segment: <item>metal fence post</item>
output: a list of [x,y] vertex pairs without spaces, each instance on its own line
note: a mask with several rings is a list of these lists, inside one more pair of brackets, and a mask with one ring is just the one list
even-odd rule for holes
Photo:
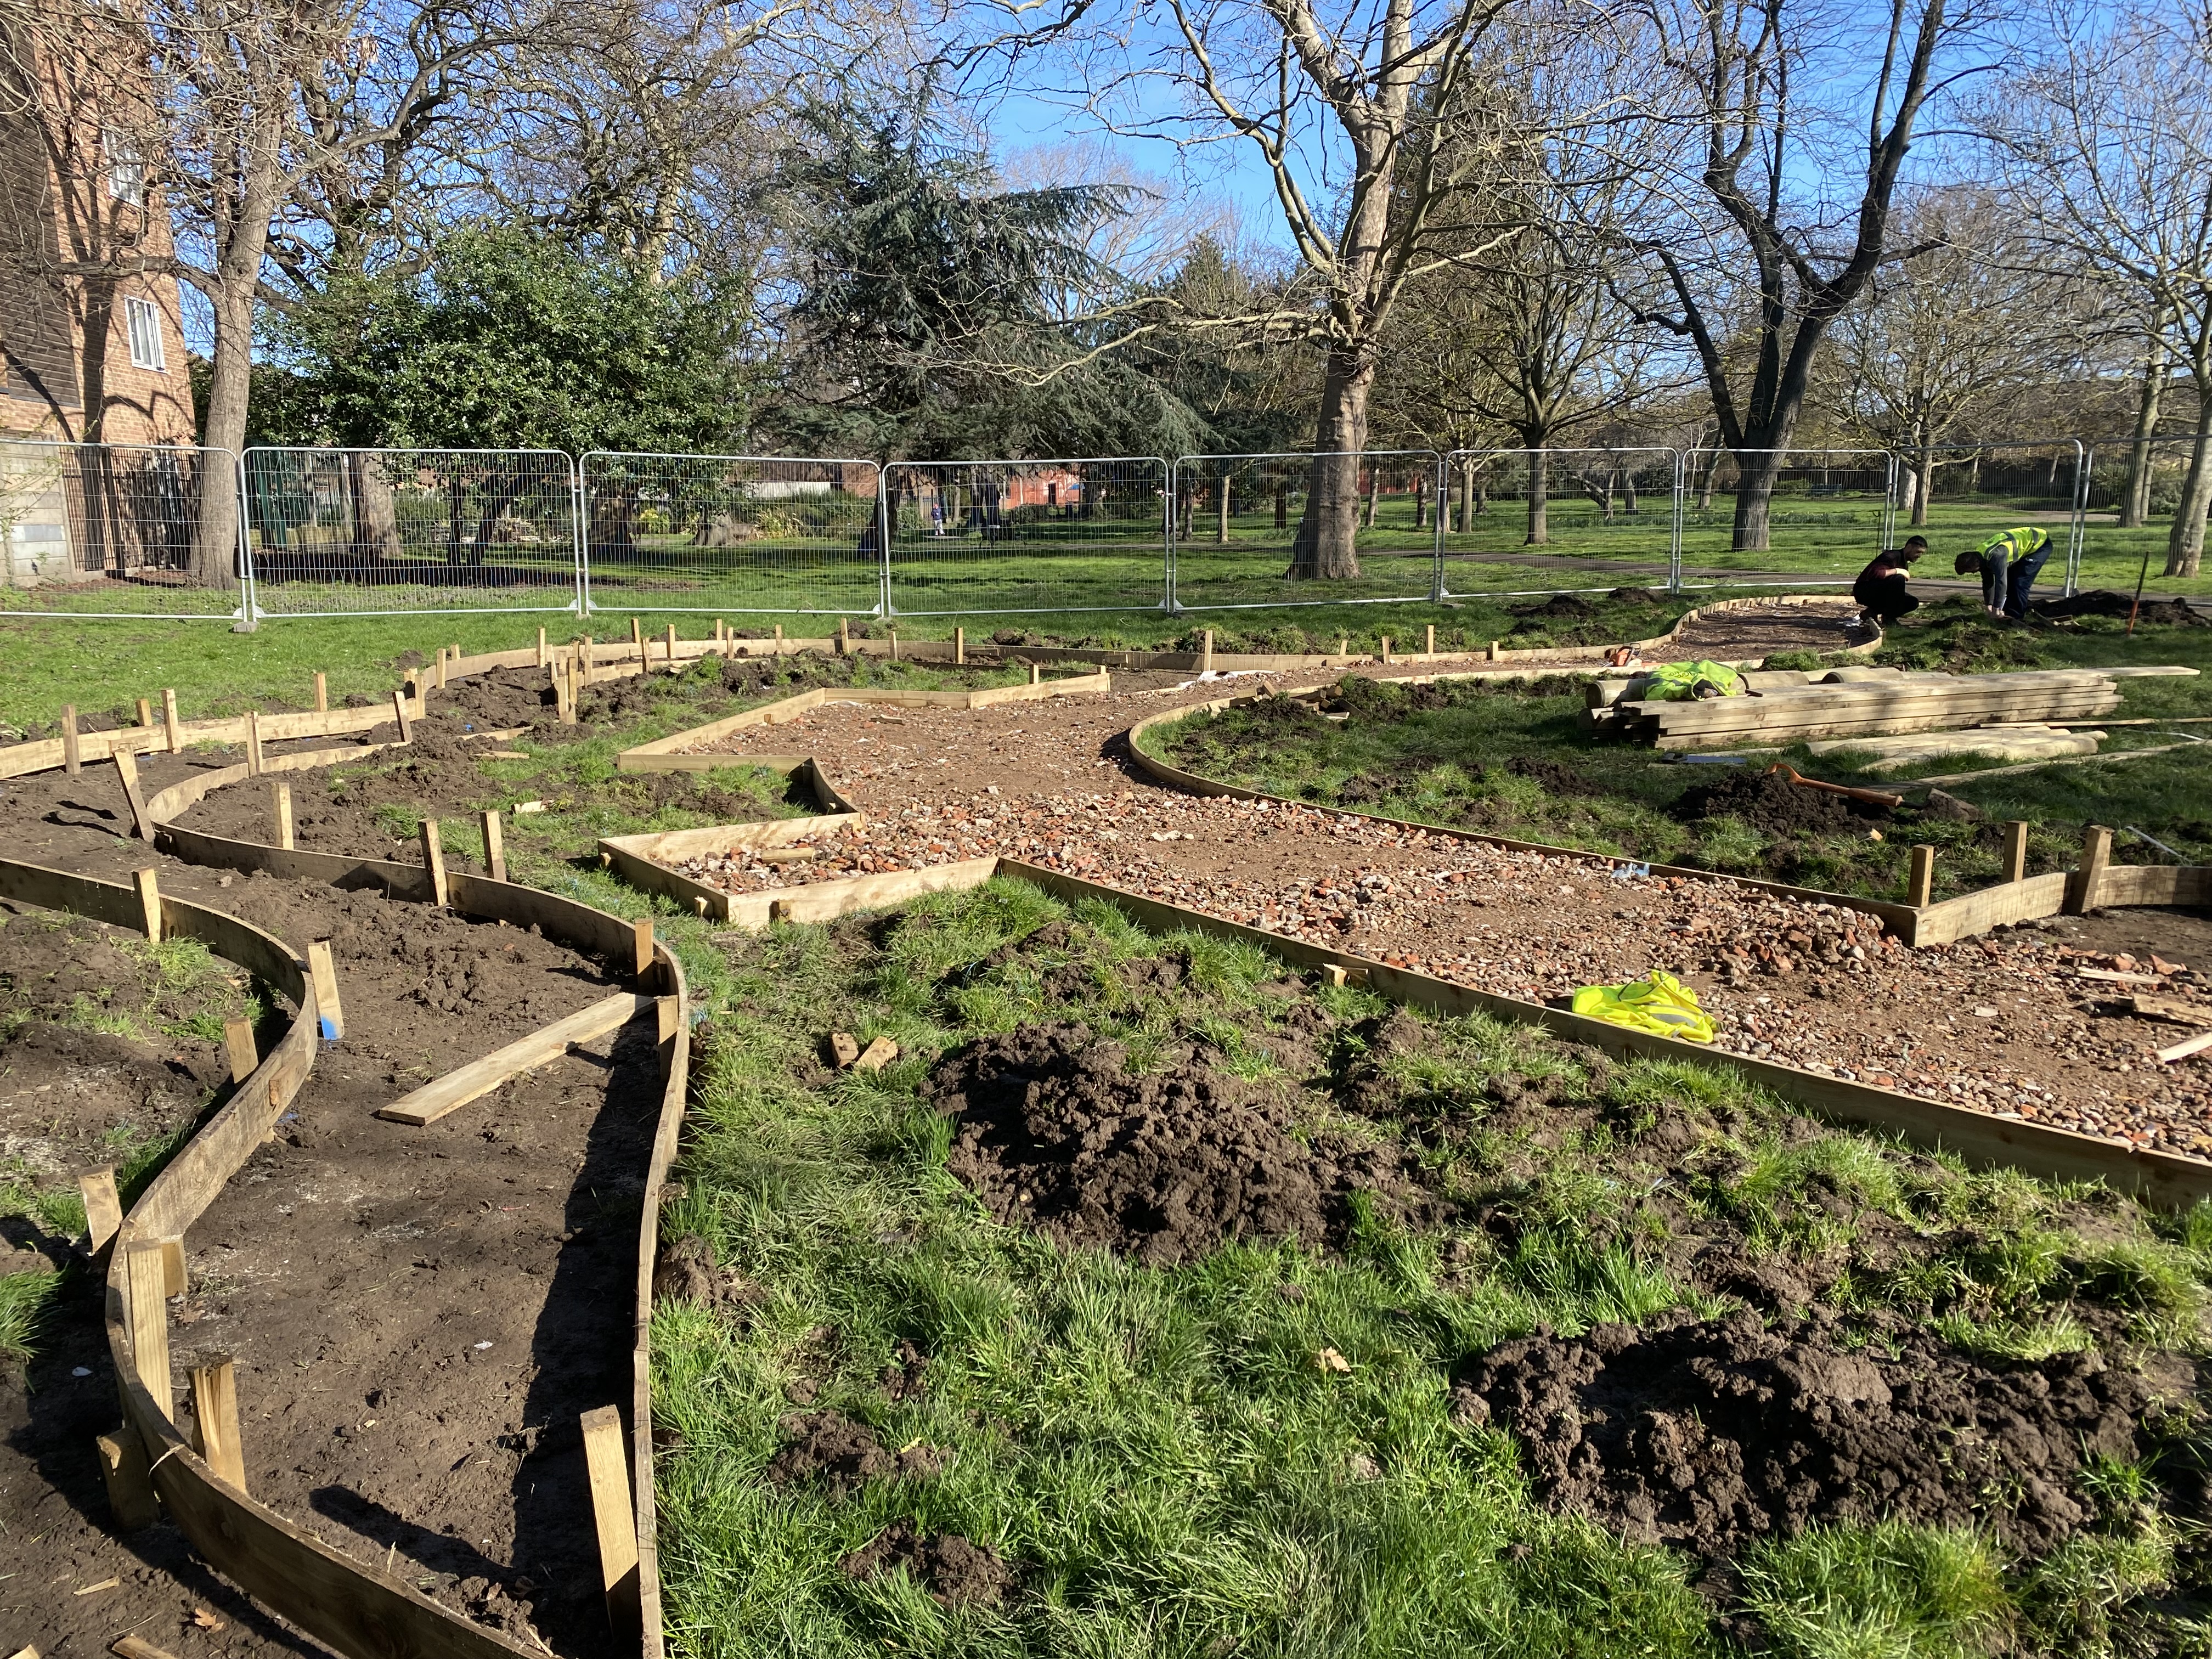
[[878,541],[878,614],[887,621],[895,615],[892,588],[889,502],[889,467],[887,463],[878,465],[877,481],[876,521]]
[[589,602],[586,552],[586,498],[580,456],[571,460],[572,527],[572,554],[574,561],[574,613],[580,618],[588,614]]
[[1686,480],[1686,460],[1683,452],[1676,449],[1674,453],[1674,484],[1668,556],[1668,595],[1678,598],[1682,591],[1683,540]]
[[1432,573],[1431,602],[1440,604],[1445,597],[1443,558],[1446,515],[1446,458],[1442,453],[1436,456],[1431,494],[1432,540]]
[[1182,611],[1176,594],[1178,554],[1177,527],[1180,517],[1178,507],[1182,483],[1182,458],[1179,457],[1167,463],[1162,499],[1163,524],[1162,528],[1164,579],[1164,607],[1170,616],[1180,615]]
[[2094,447],[2085,447],[2077,438],[2075,441],[2076,480],[2070,524],[2067,571],[2062,597],[2069,598],[2076,592],[2082,558],[2086,550],[2086,510],[2094,468]]

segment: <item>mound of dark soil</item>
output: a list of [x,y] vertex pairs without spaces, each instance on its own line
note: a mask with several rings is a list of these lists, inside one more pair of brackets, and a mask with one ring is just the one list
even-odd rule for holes
[[1687,822],[1732,815],[1769,836],[1785,836],[1800,830],[1813,834],[1862,832],[1869,822],[1887,822],[1893,815],[1890,809],[1823,790],[1791,783],[1783,774],[1746,769],[1732,771],[1714,783],[1692,787],[1678,798],[1673,809],[1677,817]]
[[1642,1328],[1607,1324],[1574,1340],[1544,1333],[1500,1346],[1473,1364],[1452,1393],[1457,1417],[1511,1430],[1543,1500],[1555,1510],[1586,1515],[1633,1538],[1727,1559],[1758,1536],[1829,1522],[1895,1517],[1936,1526],[1964,1526],[1994,1515],[2009,1541],[2041,1553],[2093,1517],[2076,1479],[2087,1458],[2136,1455],[2136,1424],[2154,1396],[2146,1380],[2085,1354],[1991,1370],[1919,1332],[1900,1334],[1897,1355],[1842,1350],[1815,1324],[1768,1329],[1748,1312],[1727,1320]]
[[1563,593],[1552,596],[1540,603],[1510,607],[1510,614],[1517,618],[1550,622],[1576,622],[1593,619],[1601,614],[1599,608],[1579,595]]
[[994,1606],[1012,1589],[1015,1577],[1011,1568],[994,1551],[957,1534],[921,1533],[911,1521],[898,1520],[872,1542],[842,1559],[842,1568],[849,1577],[865,1580],[902,1568],[944,1606]]
[[[2030,610],[2036,617],[2055,621],[2094,617],[2127,619],[2135,603],[2132,594],[2108,589],[2100,589],[2031,602]],[[2185,599],[2178,597],[2168,600],[2148,599],[2142,602],[2136,617],[2138,626],[2163,625],[2200,628],[2212,625],[2212,618],[2191,606]]]
[[1516,756],[1507,760],[1505,769],[1511,775],[1534,781],[1547,793],[1556,797],[1593,797],[1606,794],[1607,790],[1566,764],[1537,757]]
[[1027,1025],[948,1055],[930,1075],[924,1091],[958,1125],[947,1166],[1006,1225],[1026,1222],[1063,1245],[1107,1249],[1154,1266],[1195,1259],[1229,1238],[1295,1239],[1319,1246],[1341,1237],[1353,1191],[1370,1192],[1394,1204],[1416,1194],[1398,1154],[1326,1130],[1299,1135],[1289,1106],[1242,1080],[1205,1066],[1193,1053],[1163,1073],[1132,1074],[1121,1044],[1099,1039],[1080,1023]]
[[501,668],[452,682],[444,691],[431,690],[428,702],[433,715],[457,716],[461,723],[483,731],[540,725],[558,726],[557,708],[547,672],[533,668]]
[[767,1466],[768,1479],[778,1486],[818,1480],[834,1498],[844,1497],[872,1480],[935,1474],[940,1464],[938,1451],[927,1446],[911,1446],[895,1455],[885,1450],[866,1426],[832,1409],[790,1413],[778,1422],[787,1440]]

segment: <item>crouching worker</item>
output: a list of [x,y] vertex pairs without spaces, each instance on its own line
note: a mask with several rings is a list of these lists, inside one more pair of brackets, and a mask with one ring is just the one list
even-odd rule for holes
[[2002,532],[1985,541],[1978,550],[1960,554],[1954,564],[1957,574],[1979,573],[1983,584],[1984,608],[1990,615],[2025,622],[2029,591],[2051,553],[2050,535],[2039,526],[2021,526]]
[[1857,575],[1851,594],[1867,617],[1886,628],[1919,608],[1921,603],[1906,591],[1910,566],[1927,551],[1925,538],[1914,535],[1898,549],[1884,550]]

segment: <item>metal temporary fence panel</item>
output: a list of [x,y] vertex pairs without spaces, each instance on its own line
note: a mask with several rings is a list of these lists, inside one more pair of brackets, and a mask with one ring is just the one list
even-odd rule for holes
[[[2197,443],[2193,436],[2154,437],[2139,445],[2125,440],[2094,447],[2084,458],[2081,496],[2084,526],[2079,565],[2064,591],[2070,593],[2076,587],[2116,589],[2132,597],[2140,585],[2145,594],[2164,596],[2175,592],[2169,569],[2179,539],[2176,526]],[[2203,547],[2212,544],[2212,533],[2206,533],[2199,545],[2200,574],[2203,568]]]
[[[1953,443],[1897,450],[1897,538],[1922,535],[1930,550],[1916,573],[1923,580],[1973,580],[1954,576],[1954,559],[2009,528],[2040,527],[2049,538],[2046,568],[2038,579],[2040,590],[2072,592],[2083,555],[2085,498],[2090,477],[2087,451],[2078,440]],[[2115,543],[2106,581],[2125,563],[2131,581],[2135,568]]]
[[168,617],[231,620],[250,602],[251,576],[241,566],[234,517],[218,514],[209,527],[221,544],[203,556],[203,509],[235,505],[239,464],[233,452],[189,447],[78,444],[8,440],[0,442],[0,610],[89,617]]
[[[1360,453],[1291,453],[1177,458],[1169,602],[1176,610],[1423,600],[1438,596],[1437,538],[1434,520],[1440,459],[1432,451],[1370,451]],[[1354,514],[1349,574],[1323,576],[1312,573],[1316,561],[1301,554],[1301,538],[1310,520],[1318,526],[1348,508]]]
[[593,452],[578,464],[584,507],[583,579],[586,605],[595,611],[712,613],[880,614],[884,600],[879,467],[863,459]]
[[1887,450],[1807,447],[1785,449],[1697,449],[1684,453],[1680,568],[1683,587],[1844,587],[1892,540],[1895,514],[1896,459]]
[[1645,446],[1455,451],[1444,458],[1438,539],[1443,588],[1449,594],[1511,596],[1672,586],[1680,533],[1680,455],[1674,449]]
[[891,609],[896,614],[923,615],[1158,609],[1165,601],[1170,476],[1161,458],[1124,457],[1009,461],[901,462],[886,468],[884,497],[890,535],[887,581]]
[[256,613],[267,617],[428,614],[453,612],[574,611],[579,596],[574,464],[562,452],[258,447],[243,455],[246,531],[252,557]]

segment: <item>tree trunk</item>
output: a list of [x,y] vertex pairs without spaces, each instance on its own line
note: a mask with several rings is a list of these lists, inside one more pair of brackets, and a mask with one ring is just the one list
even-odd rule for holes
[[1916,529],[1926,527],[1928,522],[1936,467],[1935,459],[1929,449],[1924,445],[1920,447],[1908,478],[1912,489],[1912,499],[1909,523]]
[[1360,575],[1356,548],[1358,513],[1359,460],[1366,443],[1369,398],[1374,377],[1373,365],[1360,354],[1346,349],[1332,349],[1328,357],[1306,500],[1293,546],[1288,574],[1294,580],[1352,580]]
[[1624,513],[1629,516],[1640,516],[1637,486],[1632,469],[1624,469],[1622,474],[1625,500]]
[[1909,465],[1899,473],[1899,486],[1902,498],[1898,504],[1905,514],[1909,523],[1917,526],[1924,521],[1924,514],[1919,505],[1921,499],[1917,472]]
[[1425,478],[1417,475],[1413,483],[1414,528],[1419,530],[1426,527],[1426,512]]
[[2147,523],[2149,514],[2154,453],[2152,441],[2157,428],[2168,371],[2168,350],[2162,333],[2154,336],[2146,351],[2143,377],[2130,450],[2130,473],[2119,507],[2119,527],[2139,528]]
[[[246,427],[252,322],[252,289],[250,283],[228,288],[211,296],[216,332],[210,372],[204,442],[208,447],[238,453],[242,450]],[[240,518],[234,468],[219,463],[200,468],[200,495],[191,562],[191,580],[196,586],[228,590],[237,581]],[[265,220],[260,241],[265,243]]]
[[1538,546],[1547,544],[1547,451],[1533,447],[1528,452],[1528,483],[1527,508],[1527,532],[1523,545]]
[[1733,525],[1732,551],[1768,550],[1769,532],[1771,497],[1785,457],[1778,448],[1737,453],[1738,477]]
[[1475,469],[1472,462],[1462,462],[1459,501],[1458,527],[1462,533],[1471,532],[1474,528]]
[[2212,509],[2212,397],[2206,397],[2200,388],[2199,409],[2187,474],[2169,536],[2168,555],[2164,574],[2177,577],[2193,577],[2200,574],[2208,509]]
[[398,558],[404,550],[398,523],[395,495],[383,467],[381,457],[371,452],[353,451],[347,457],[348,475],[352,497],[354,539],[352,551],[358,559],[374,561]]
[[1717,455],[1706,466],[1698,485],[1694,510],[1707,513],[1711,509],[1715,476],[1720,459]]

